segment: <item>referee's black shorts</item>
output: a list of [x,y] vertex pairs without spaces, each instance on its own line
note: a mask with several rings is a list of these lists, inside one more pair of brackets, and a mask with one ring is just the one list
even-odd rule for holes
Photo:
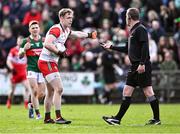
[[142,88],[144,88],[148,86],[151,86],[152,85],[151,74],[152,70],[151,68],[151,64],[147,64],[146,66],[145,64],[145,72],[141,74],[139,74],[136,70],[138,66],[139,65],[132,66],[129,72],[128,73],[127,77],[126,84],[127,85],[134,87],[138,86]]

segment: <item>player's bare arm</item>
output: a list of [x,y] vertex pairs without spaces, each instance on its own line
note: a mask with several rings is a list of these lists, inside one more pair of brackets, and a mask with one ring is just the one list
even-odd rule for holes
[[13,70],[13,66],[11,61],[8,57],[6,63],[9,69],[12,70]]
[[45,40],[44,45],[45,48],[54,53],[58,55],[60,55],[64,53],[59,50],[58,49],[55,45],[54,43],[53,45],[53,41],[57,38],[53,35],[48,35]]
[[71,35],[71,37],[80,38],[89,38],[96,39],[97,37],[97,32],[95,31],[88,33],[80,31],[71,31],[70,37]]

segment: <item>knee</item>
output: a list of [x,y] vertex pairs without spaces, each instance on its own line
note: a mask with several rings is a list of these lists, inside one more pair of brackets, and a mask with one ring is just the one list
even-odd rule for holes
[[128,90],[123,90],[123,96],[131,96],[133,94]]
[[154,95],[154,93],[152,89],[153,88],[146,88],[145,90],[144,88],[144,93],[146,97],[149,97]]
[[38,94],[36,89],[32,90],[31,94],[33,95],[31,96],[37,97]]
[[41,91],[42,92],[38,93],[38,98],[43,98],[45,95],[45,93]]
[[54,91],[58,93],[56,94],[62,95],[63,89],[64,88],[58,88]]

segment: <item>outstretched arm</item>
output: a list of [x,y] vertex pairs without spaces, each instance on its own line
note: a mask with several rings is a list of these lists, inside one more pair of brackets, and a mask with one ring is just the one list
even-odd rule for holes
[[112,42],[111,41],[107,41],[107,43],[100,43],[103,48],[108,49],[116,50],[117,51],[127,53],[128,51],[128,47],[126,43],[124,46],[114,46]]
[[80,31],[71,31],[70,37],[71,35],[71,37],[82,38],[89,38],[96,39],[97,37],[97,33],[98,32],[94,31],[90,33],[88,33]]

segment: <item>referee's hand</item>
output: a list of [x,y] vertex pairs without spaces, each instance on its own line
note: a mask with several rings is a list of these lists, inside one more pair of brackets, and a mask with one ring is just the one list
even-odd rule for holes
[[112,42],[108,41],[105,43],[101,43],[101,46],[106,49],[108,49],[112,46]]
[[145,72],[145,65],[139,65],[136,71],[140,74]]

